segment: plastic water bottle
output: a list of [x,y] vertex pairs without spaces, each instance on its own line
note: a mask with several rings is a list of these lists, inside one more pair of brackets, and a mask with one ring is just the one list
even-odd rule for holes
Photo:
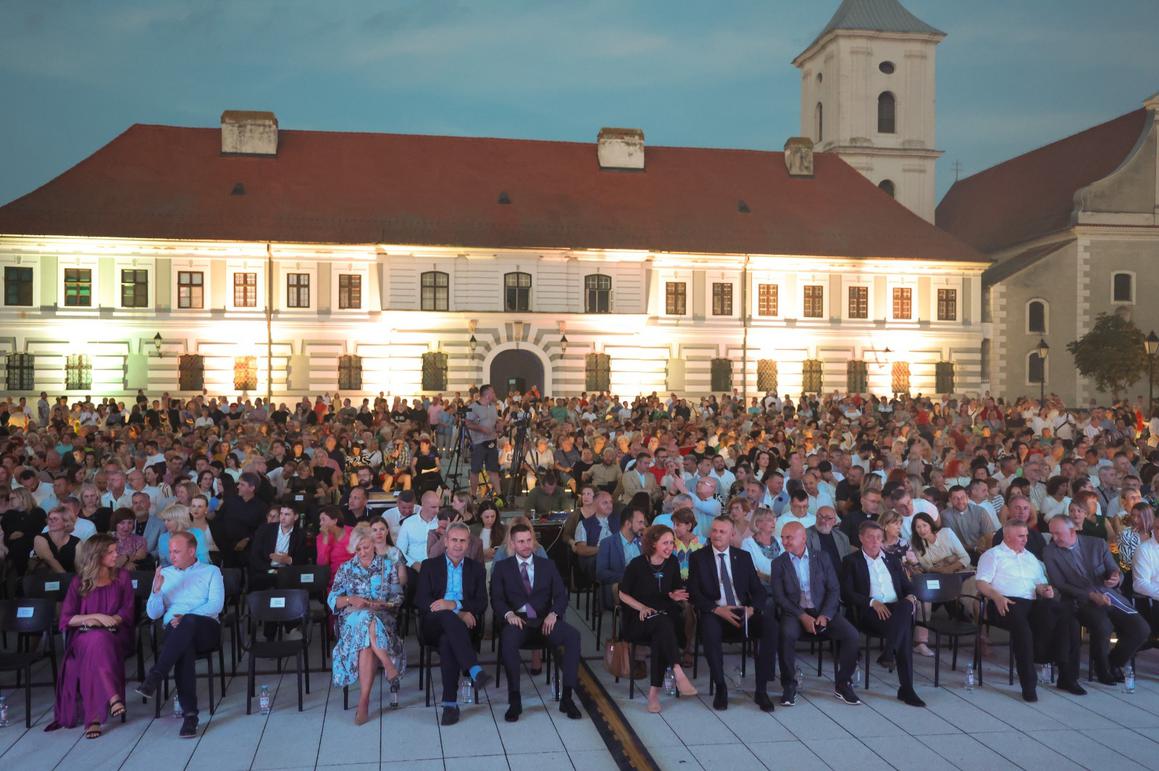
[[[6,696],[0,693],[0,728],[7,727],[10,725],[9,716],[9,710]],[[1133,682],[1133,672],[1132,674],[1132,684]]]
[[268,685],[261,685],[259,693],[259,710],[262,715],[268,715],[271,710],[271,697],[270,690]]
[[[1128,663],[1124,668],[1124,676],[1123,691],[1127,694],[1134,694],[1136,685],[1134,667]],[[3,718],[0,716],[0,725],[4,725]],[[3,706],[0,706],[0,710],[2,710]]]
[[663,691],[668,695],[675,695],[676,691],[674,672],[672,667],[668,667],[665,672],[663,683]]
[[796,670],[796,676],[795,678],[797,687],[799,690],[803,688],[806,678],[803,670],[799,665]]
[[1037,668],[1037,682],[1039,686],[1045,686],[1049,685],[1050,680],[1048,668],[1048,665],[1040,664]]
[[470,705],[475,703],[473,683],[469,677],[463,677],[460,681],[458,696],[458,703],[461,705]]
[[862,680],[862,671],[860,665],[857,665],[851,681],[853,683],[860,683]]
[[966,664],[965,687],[967,691],[973,691],[976,685],[976,676],[973,662]]
[[173,718],[183,718],[183,711],[179,699],[176,694],[174,694],[173,703]]

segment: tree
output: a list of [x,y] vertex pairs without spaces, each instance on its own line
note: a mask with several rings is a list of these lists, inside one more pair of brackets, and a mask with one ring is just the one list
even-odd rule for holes
[[1076,367],[1082,375],[1093,379],[1098,389],[1103,392],[1109,391],[1116,401],[1121,392],[1139,380],[1147,371],[1149,362],[1144,347],[1145,336],[1125,313],[1099,313],[1090,331],[1081,338],[1067,344],[1067,350],[1073,355]]

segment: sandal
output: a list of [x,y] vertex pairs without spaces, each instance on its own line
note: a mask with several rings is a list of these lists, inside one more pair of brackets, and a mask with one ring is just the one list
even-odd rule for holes
[[102,734],[101,725],[98,723],[91,723],[85,730],[83,735],[85,739],[94,739],[99,738]]
[[126,713],[126,706],[122,699],[116,698],[110,702],[109,709],[109,713],[112,718],[120,718]]

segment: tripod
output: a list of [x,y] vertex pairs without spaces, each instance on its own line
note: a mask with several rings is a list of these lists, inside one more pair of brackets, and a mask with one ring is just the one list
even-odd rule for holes
[[465,451],[469,452],[469,438],[464,423],[463,411],[459,410],[455,415],[455,427],[453,433],[453,439],[448,449],[454,452],[454,457],[445,478],[447,485],[451,490],[457,490],[463,488],[460,478],[462,467],[462,459]]
[[512,461],[508,472],[506,501],[513,502],[516,495],[520,490],[521,467],[530,419],[529,416],[526,420],[518,421],[514,424],[512,441],[513,451]]

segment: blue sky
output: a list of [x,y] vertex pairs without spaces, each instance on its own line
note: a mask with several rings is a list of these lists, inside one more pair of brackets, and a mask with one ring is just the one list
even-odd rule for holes
[[[786,137],[799,133],[799,79],[791,61],[828,21],[840,0],[738,0],[720,3],[539,0],[535,1],[245,0],[0,0],[0,202],[8,202],[63,172],[136,122],[214,127],[223,108],[275,110],[282,128],[474,135],[592,141],[601,125],[641,127],[650,144],[780,149]],[[955,160],[966,174],[1136,108],[1159,87],[1159,60],[1153,47],[1159,12],[1157,0],[969,0],[904,0],[908,10],[949,34],[937,50],[939,198],[953,181]]]

